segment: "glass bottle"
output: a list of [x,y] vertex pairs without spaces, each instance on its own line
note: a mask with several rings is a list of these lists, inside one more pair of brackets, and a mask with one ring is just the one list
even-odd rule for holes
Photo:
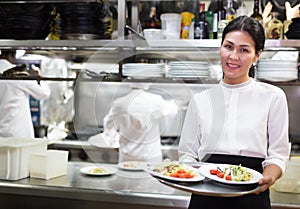
[[237,9],[236,14],[237,17],[245,15],[248,15],[248,12],[246,6],[244,2],[242,2],[241,6]]
[[213,29],[214,39],[217,39],[221,37],[219,36],[222,36],[223,29],[225,28],[226,24],[226,11],[223,5],[223,0],[218,0],[218,2],[216,10],[215,9],[214,14]]
[[254,0],[254,5],[253,12],[250,17],[254,18],[255,19],[261,23],[262,24],[263,19],[262,15],[259,10],[259,0]]
[[209,39],[209,23],[206,19],[205,5],[204,3],[200,3],[200,9],[199,13],[198,20],[195,25],[194,38],[195,39]]
[[213,11],[209,10],[207,10],[206,13],[206,19],[209,23],[209,39],[213,39],[213,27],[212,29],[213,25],[213,21],[214,17]]
[[148,28],[152,28],[161,29],[161,23],[159,19],[157,18],[156,13],[156,6],[155,8],[154,6],[150,8],[150,12],[149,16],[146,20],[145,22],[145,26],[146,30]]
[[233,7],[233,1],[231,0],[227,0],[226,14],[226,18],[227,22],[229,22],[234,19],[236,18],[236,11]]
[[278,16],[278,12],[272,12],[272,18],[270,22],[267,25],[265,29],[266,37],[268,39],[282,39],[283,37],[283,23],[277,18]]

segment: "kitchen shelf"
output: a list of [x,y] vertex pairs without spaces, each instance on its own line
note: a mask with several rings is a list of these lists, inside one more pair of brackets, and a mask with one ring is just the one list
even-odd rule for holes
[[51,77],[47,77],[33,76],[35,77],[29,76],[31,77],[24,76],[20,76],[18,77],[0,77],[0,80],[32,80],[43,81],[41,80],[48,81],[74,81],[78,78],[63,78]]
[[[84,50],[91,51],[100,50],[102,51],[122,49],[131,49],[147,51],[156,50],[161,50],[165,51],[172,50],[193,51],[196,49],[208,50],[211,51],[219,49],[222,41],[217,39],[195,40],[127,40],[118,40],[120,39],[112,40],[12,40],[2,39],[0,42],[0,49],[13,49],[36,50],[50,50],[71,51]],[[266,40],[265,46],[265,50],[300,50],[300,40]]]
[[[2,0],[1,3],[1,4],[20,3],[67,3],[84,2],[101,2],[101,0],[22,0],[24,1],[20,0]],[[113,0],[110,0],[108,1],[113,2]],[[114,0],[114,1],[118,1],[116,0]]]

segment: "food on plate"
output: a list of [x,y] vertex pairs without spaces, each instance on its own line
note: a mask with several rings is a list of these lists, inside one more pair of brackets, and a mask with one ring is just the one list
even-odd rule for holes
[[103,169],[105,168],[97,167],[93,167],[95,168],[91,168],[89,171],[89,173],[98,174],[102,174],[107,173],[107,170]]
[[153,171],[161,173],[166,176],[168,176],[178,178],[192,178],[196,176],[196,174],[193,168],[185,164],[181,163],[177,161],[172,161],[168,159],[167,159],[162,162],[162,163],[158,165],[153,168]]
[[218,167],[215,169],[210,169],[210,174],[218,176],[220,178],[230,181],[234,181],[238,182],[245,181],[250,181],[255,176],[245,168],[240,165],[231,165],[231,166],[221,169],[222,168]]
[[127,162],[125,163],[124,163],[121,165],[125,168],[134,168],[132,169],[138,168],[140,164],[136,162]]

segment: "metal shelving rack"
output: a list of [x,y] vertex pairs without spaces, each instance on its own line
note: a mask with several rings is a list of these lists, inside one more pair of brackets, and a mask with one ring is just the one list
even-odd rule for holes
[[[137,6],[139,1],[147,1],[145,0],[107,0],[108,2],[117,2],[118,12],[118,38],[114,40],[4,40],[0,40],[0,49],[24,49],[34,53],[70,56],[82,53],[85,56],[89,56],[95,52],[112,52],[116,57],[119,54],[129,51],[144,53],[150,52],[160,52],[162,53],[167,52],[182,53],[187,52],[191,54],[203,51],[214,52],[218,52],[220,45],[220,40],[156,40],[150,41],[138,39],[133,40],[125,39],[125,26],[126,2],[131,1],[133,6],[132,18],[137,12]],[[265,51],[300,51],[300,40],[266,40]],[[37,0],[15,1],[7,1],[1,1],[0,4],[11,3],[50,3],[71,2],[98,2],[101,0]]]

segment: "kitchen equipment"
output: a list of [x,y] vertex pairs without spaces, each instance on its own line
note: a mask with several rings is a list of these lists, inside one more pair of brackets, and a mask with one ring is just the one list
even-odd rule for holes
[[177,13],[165,13],[160,16],[162,24],[162,29],[163,33],[166,37],[166,39],[180,39],[181,23],[181,15]]
[[48,180],[49,179],[64,175],[66,175],[67,171],[68,154],[69,152],[68,151],[56,150],[48,150],[46,151],[38,152],[34,152],[30,154],[29,159],[30,159],[29,163],[30,177],[33,178],[39,178]]
[[144,29],[143,31],[144,35],[147,40],[163,39],[166,37],[163,34],[161,29]]
[[38,126],[34,126],[34,134],[36,138],[42,138],[47,136],[48,130],[48,126],[44,125],[36,125]]
[[0,137],[0,179],[7,180],[18,180],[29,176],[29,155],[34,152],[39,152],[47,150],[47,141],[41,139],[19,138],[10,137],[8,138],[4,138]]
[[143,40],[147,39],[141,34],[133,28],[128,25],[126,25],[125,28],[129,30],[136,35],[137,35],[137,37]]

